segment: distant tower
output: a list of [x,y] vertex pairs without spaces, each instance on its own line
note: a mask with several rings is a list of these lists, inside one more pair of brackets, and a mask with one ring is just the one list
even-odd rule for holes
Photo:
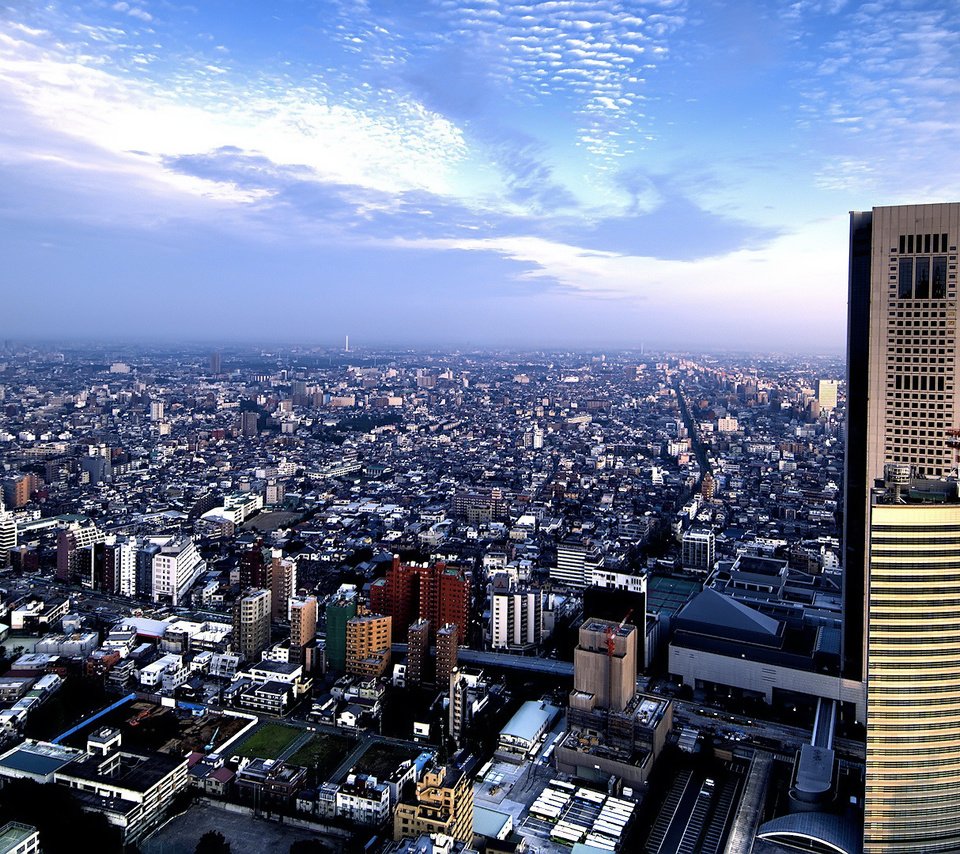
[[221,354],[216,351],[209,356],[209,367],[211,375],[216,376],[221,375]]
[[349,343],[349,335],[345,335],[345,352],[348,353],[350,352]]

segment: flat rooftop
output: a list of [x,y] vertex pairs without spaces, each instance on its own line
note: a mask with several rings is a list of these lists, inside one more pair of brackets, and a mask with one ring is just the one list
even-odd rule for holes
[[40,776],[49,776],[63,767],[85,755],[82,751],[57,745],[41,742],[25,742],[0,758],[0,767]]

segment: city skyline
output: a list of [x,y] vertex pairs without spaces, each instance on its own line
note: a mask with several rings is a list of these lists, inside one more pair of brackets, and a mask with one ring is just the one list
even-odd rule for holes
[[[847,210],[957,196],[958,186],[938,179],[956,172],[958,31],[945,4],[795,3],[791,7],[597,3],[422,3],[398,9],[377,3],[178,5],[122,2],[6,8],[0,15],[0,97],[7,120],[0,134],[8,320],[20,337],[337,342],[348,330],[357,345],[446,343],[473,346],[730,347],[841,351],[844,339]],[[922,163],[937,161],[937,183]]]

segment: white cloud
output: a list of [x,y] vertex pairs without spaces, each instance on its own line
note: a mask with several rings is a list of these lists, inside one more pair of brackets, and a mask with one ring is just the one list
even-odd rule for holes
[[[33,140],[29,151],[6,145],[6,159],[42,155],[45,143],[56,149],[62,137],[93,145],[125,161],[125,168],[149,172],[155,179],[179,190],[232,195],[236,191],[162,168],[163,158],[207,152],[227,146],[261,153],[277,164],[306,166],[313,170],[318,180],[356,185],[390,192],[417,189],[442,194],[450,193],[453,169],[467,151],[462,132],[452,122],[409,99],[396,97],[387,105],[358,97],[340,102],[321,88],[283,86],[268,80],[254,80],[242,85],[224,79],[223,69],[205,63],[163,84],[121,75],[103,66],[87,45],[71,49],[28,41],[0,30],[0,88],[31,117],[36,127],[19,129],[21,137]],[[107,38],[101,28],[87,27],[86,36],[98,42]],[[251,198],[246,192],[233,195],[238,201]],[[130,155],[130,151],[146,152],[148,156]]]

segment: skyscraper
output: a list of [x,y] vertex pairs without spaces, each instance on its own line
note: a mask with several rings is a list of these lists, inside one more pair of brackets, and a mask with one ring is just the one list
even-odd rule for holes
[[957,244],[960,233],[960,203],[875,208],[851,214],[849,283],[847,419],[844,537],[844,678],[864,681],[867,698],[867,726],[864,853],[960,851],[960,507],[955,483],[942,481],[955,468],[950,433],[960,425],[957,394],[956,301]]

